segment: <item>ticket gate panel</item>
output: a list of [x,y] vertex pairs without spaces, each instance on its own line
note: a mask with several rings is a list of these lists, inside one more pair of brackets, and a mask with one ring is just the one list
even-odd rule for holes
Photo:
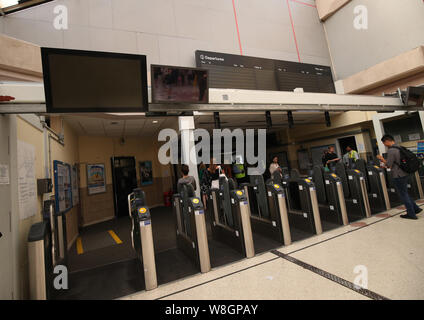
[[342,162],[338,162],[336,165],[335,173],[341,179],[343,188],[344,195],[345,199],[350,199],[351,197],[351,193],[350,189],[348,175],[347,177],[346,169],[343,163]]
[[[225,197],[222,191],[229,190],[229,186],[228,188],[213,189],[209,191],[208,195],[207,216],[210,222],[212,232],[212,236],[215,241],[224,243],[233,249],[236,250],[248,258],[254,255],[253,242],[251,238],[250,213],[246,195],[243,190],[232,190],[229,192],[229,211],[224,209],[228,206],[223,206],[221,197]],[[229,224],[229,219],[222,219],[223,215],[225,217],[231,216],[233,218],[231,227]],[[226,179],[219,182],[223,184],[229,184]],[[245,221],[247,215],[249,222]],[[216,214],[218,210],[220,214]],[[245,232],[243,228],[247,228]]]
[[290,225],[307,232],[314,234],[318,234],[322,233],[322,228],[317,197],[315,187],[311,180],[307,179],[292,179],[283,181],[283,188],[285,188],[287,199],[287,209],[289,213],[289,219]]

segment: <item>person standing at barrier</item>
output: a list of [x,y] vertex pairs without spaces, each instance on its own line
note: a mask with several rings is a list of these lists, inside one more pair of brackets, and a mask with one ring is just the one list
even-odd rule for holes
[[335,152],[335,150],[334,146],[329,146],[328,149],[323,158],[323,166],[327,168],[327,170],[331,171],[332,168],[341,160],[337,155]]
[[201,183],[202,193],[203,193],[204,207],[206,209],[207,200],[207,195],[208,191],[212,188],[218,189],[219,187],[219,180],[220,166],[217,166],[215,162],[216,162],[214,158],[211,158],[209,167],[205,170],[204,170]]
[[192,185],[195,191],[197,189],[196,184],[195,178],[193,176],[189,176],[189,168],[187,165],[183,164],[181,168],[181,171],[183,175],[183,177],[178,180],[178,184],[192,184]]
[[420,213],[423,210],[417,206],[415,202],[408,193],[408,173],[402,170],[399,165],[401,161],[401,154],[399,148],[395,143],[393,136],[386,134],[381,140],[388,149],[387,156],[387,161],[383,156],[379,155],[377,157],[386,167],[391,169],[393,180],[394,185],[399,197],[404,204],[407,210],[407,214],[402,215],[399,217],[403,218],[415,220],[417,219],[416,214]]
[[355,162],[360,159],[358,152],[351,147],[352,146],[347,146],[346,149],[347,154],[349,159],[352,159],[353,162]]
[[199,177],[199,181],[201,182],[203,180],[203,176],[206,169],[206,166],[202,161],[199,166],[199,171],[198,169]]
[[232,170],[236,179],[238,184],[242,183],[247,182],[246,175],[245,167],[241,156],[237,156],[236,158],[236,162],[233,165]]
[[275,171],[281,172],[280,173],[281,176],[282,174],[282,170],[278,162],[278,160],[279,160],[277,156],[274,156],[272,162],[269,167],[269,171],[272,177]]

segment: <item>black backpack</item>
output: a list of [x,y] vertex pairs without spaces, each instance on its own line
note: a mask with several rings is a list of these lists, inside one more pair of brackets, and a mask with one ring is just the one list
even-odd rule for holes
[[392,146],[395,148],[399,150],[400,152],[400,163],[398,164],[401,169],[405,172],[410,174],[414,173],[419,170],[420,164],[420,162],[416,155],[412,152],[406,148],[401,146],[400,147],[396,146]]

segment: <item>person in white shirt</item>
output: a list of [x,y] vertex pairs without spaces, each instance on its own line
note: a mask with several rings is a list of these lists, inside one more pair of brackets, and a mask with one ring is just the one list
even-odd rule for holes
[[282,175],[282,170],[278,162],[278,158],[276,155],[273,159],[273,162],[270,164],[269,171],[271,175],[272,176],[275,171],[278,170]]

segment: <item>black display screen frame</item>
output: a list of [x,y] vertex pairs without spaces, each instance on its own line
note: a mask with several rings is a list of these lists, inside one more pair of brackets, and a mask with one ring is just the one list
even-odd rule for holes
[[[176,105],[187,104],[209,104],[209,70],[207,69],[201,68],[183,67],[179,66],[163,65],[152,64],[150,67],[151,79],[151,99],[153,104],[172,104]],[[207,97],[206,102],[201,102],[197,100],[192,101],[186,100],[188,101],[179,101],[159,100],[155,99],[154,78],[154,69],[155,67],[162,68],[173,68],[182,70],[186,70],[199,71],[206,72],[207,76],[207,82],[206,93]]]
[[[46,108],[47,113],[124,113],[147,112],[149,103],[148,100],[147,65],[147,59],[145,55],[130,54],[106,52],[81,50],[41,47],[41,53],[43,74]],[[140,61],[141,88],[140,88],[142,96],[141,107],[115,107],[111,108],[107,107],[99,108],[98,107],[92,108],[55,108],[53,104],[50,71],[49,56],[53,54],[58,55],[81,56],[105,58],[128,59]]]

